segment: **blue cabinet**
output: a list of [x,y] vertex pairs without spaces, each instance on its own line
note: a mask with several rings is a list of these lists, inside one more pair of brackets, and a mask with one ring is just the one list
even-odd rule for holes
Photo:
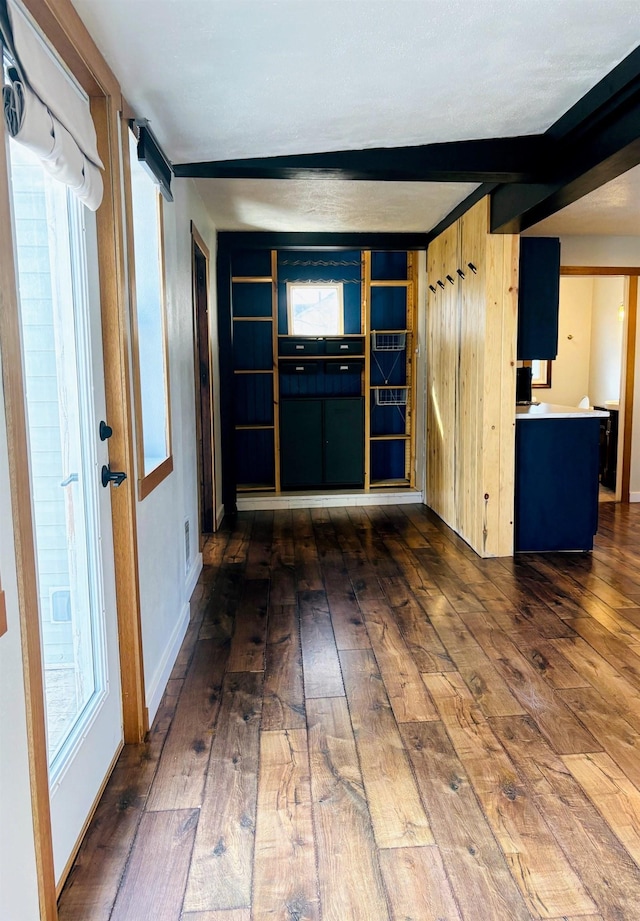
[[534,551],[591,550],[598,523],[598,489],[600,417],[590,416],[586,418],[553,418],[517,420],[516,429],[515,551]]
[[517,358],[521,360],[538,359],[555,359],[557,355],[560,264],[560,242],[558,238],[525,237],[520,239]]

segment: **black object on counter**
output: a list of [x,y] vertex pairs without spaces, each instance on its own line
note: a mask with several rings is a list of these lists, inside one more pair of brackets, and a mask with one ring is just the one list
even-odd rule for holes
[[516,404],[530,404],[532,401],[532,369],[529,365],[529,367],[516,368]]

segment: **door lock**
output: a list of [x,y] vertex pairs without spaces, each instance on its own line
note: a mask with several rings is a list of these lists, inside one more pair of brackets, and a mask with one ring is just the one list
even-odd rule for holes
[[101,421],[99,427],[99,436],[102,442],[112,437],[113,432],[112,428],[103,421]]
[[127,477],[126,473],[122,471],[117,472],[115,471],[111,471],[110,466],[103,465],[101,475],[102,486],[106,488],[111,482],[114,487],[119,487]]

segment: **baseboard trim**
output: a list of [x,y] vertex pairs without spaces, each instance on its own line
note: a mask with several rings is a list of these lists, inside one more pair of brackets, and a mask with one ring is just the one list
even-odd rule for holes
[[282,509],[306,509],[336,507],[371,506],[410,504],[421,504],[424,496],[420,490],[387,490],[339,492],[322,494],[314,493],[285,493],[275,494],[271,493],[239,495],[237,499],[238,511],[275,510]]
[[203,560],[202,553],[198,553],[195,558],[191,567],[187,575],[185,586],[185,596],[188,602],[189,601],[197,584],[201,572],[203,567]]
[[631,503],[640,502],[640,492],[630,492],[629,497],[629,502]]
[[188,628],[190,617],[190,606],[188,600],[184,605],[179,618],[160,664],[149,686],[146,703],[149,717],[149,727],[153,723],[175,662]]

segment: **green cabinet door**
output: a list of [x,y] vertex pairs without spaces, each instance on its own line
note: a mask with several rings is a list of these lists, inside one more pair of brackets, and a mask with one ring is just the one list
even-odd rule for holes
[[323,401],[319,399],[293,399],[280,401],[280,410],[281,489],[288,490],[315,487],[323,484]]
[[347,398],[325,399],[324,404],[324,481],[326,485],[363,486],[364,480],[364,415],[363,398]]

